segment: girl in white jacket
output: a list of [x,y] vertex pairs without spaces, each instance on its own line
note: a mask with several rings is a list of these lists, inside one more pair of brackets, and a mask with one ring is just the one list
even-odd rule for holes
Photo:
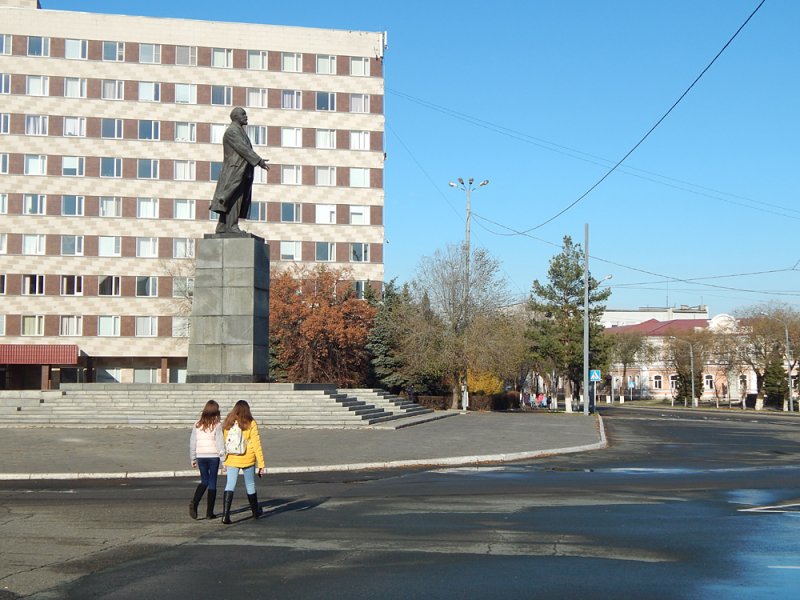
[[206,404],[199,419],[192,429],[190,440],[190,456],[191,466],[199,469],[201,480],[195,491],[194,496],[190,503],[189,512],[192,519],[198,519],[197,509],[203,495],[208,489],[206,519],[213,519],[217,517],[213,511],[215,502],[217,485],[217,476],[221,460],[225,455],[224,444],[220,419],[220,411],[218,403],[211,399]]

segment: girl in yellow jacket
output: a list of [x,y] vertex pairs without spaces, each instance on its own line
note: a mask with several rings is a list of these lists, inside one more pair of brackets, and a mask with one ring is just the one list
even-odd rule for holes
[[[243,473],[248,500],[254,519],[258,518],[263,513],[258,503],[255,483],[256,467],[259,478],[263,475],[265,468],[265,463],[257,424],[252,415],[249,404],[243,400],[239,400],[223,422],[223,434],[226,444],[227,455],[224,463],[227,469],[227,477],[223,500],[223,516],[222,523],[231,524],[230,513],[235,488],[240,470]],[[231,453],[229,434],[232,429],[236,432],[236,424],[246,445],[241,454],[235,454]]]

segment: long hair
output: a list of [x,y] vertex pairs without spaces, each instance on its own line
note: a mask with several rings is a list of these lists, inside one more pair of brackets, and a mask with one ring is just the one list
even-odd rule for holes
[[239,400],[228,414],[223,424],[223,430],[229,430],[235,422],[238,422],[239,426],[242,430],[248,429],[254,420],[248,403],[244,400]]
[[195,425],[196,428],[201,428],[205,431],[211,430],[221,420],[219,404],[213,400],[209,400],[205,405],[200,418]]

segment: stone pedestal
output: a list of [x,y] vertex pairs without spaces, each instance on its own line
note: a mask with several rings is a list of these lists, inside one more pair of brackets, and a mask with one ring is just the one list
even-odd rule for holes
[[197,241],[195,283],[192,307],[186,383],[258,383],[268,381],[269,257],[268,247],[263,239],[256,236],[236,237],[213,235]]

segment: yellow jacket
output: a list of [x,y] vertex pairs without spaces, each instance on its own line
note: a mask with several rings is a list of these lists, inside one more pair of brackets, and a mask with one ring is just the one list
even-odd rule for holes
[[[251,422],[249,428],[242,431],[244,439],[247,441],[245,454],[241,455],[237,455],[227,454],[224,464],[229,467],[246,468],[255,464],[259,468],[265,468],[265,464],[258,427],[255,420]],[[227,439],[228,430],[223,430],[223,439]]]

